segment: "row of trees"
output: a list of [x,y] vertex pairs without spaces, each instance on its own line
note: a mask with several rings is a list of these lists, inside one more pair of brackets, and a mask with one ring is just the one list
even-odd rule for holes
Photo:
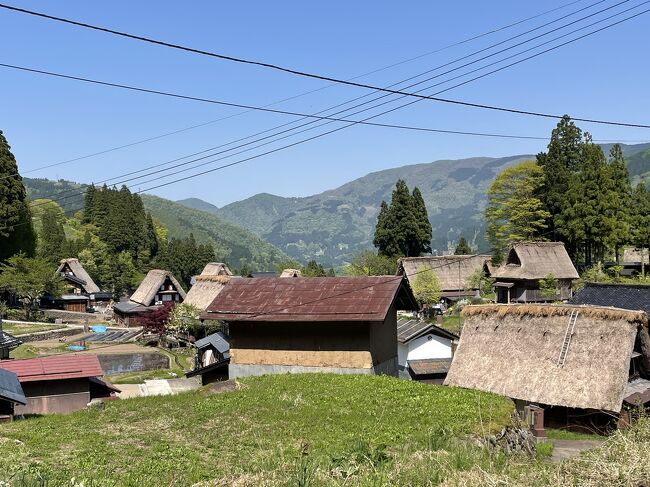
[[538,154],[535,161],[525,161],[500,173],[489,188],[485,216],[488,224],[486,236],[493,248],[493,259],[498,263],[503,257],[504,249],[512,242],[537,239],[563,241],[573,261],[583,261],[588,266],[608,258],[619,260],[621,247],[625,245],[648,246],[650,242],[650,199],[643,183],[632,189],[624,155],[619,144],[614,144],[607,157],[600,146],[594,143],[588,133],[584,133],[566,115],[553,130],[547,151]]

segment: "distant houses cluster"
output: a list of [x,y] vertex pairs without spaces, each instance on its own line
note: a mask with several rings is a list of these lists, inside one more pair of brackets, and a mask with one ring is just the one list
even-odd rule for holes
[[[195,340],[196,362],[187,377],[199,376],[203,384],[261,374],[324,372],[347,374],[383,374],[430,383],[489,391],[513,398],[520,415],[533,425],[535,433],[543,437],[545,425],[609,428],[614,418],[622,425],[632,421],[635,408],[650,403],[650,336],[648,332],[650,286],[588,283],[575,295],[571,283],[580,277],[561,242],[523,242],[512,245],[500,266],[494,266],[488,255],[402,257],[394,276],[305,278],[297,269],[287,269],[281,273],[253,273],[250,278],[236,277],[224,263],[208,263],[187,292],[169,271],[153,269],[129,298],[112,305],[115,323],[126,327],[138,325],[142,317],[169,303],[189,303],[200,310],[200,321],[220,323],[220,331]],[[90,354],[80,358],[52,358],[0,361],[0,415],[63,412],[76,409],[92,400],[115,397],[117,389],[101,379],[102,369]],[[450,331],[434,318],[425,318],[412,290],[413,277],[423,271],[437,275],[444,307],[467,302],[462,313],[464,324],[460,333]],[[67,294],[49,304],[71,311],[83,310],[107,299],[76,259],[65,259],[57,271],[66,279]],[[0,331],[0,360],[20,342]],[[480,303],[481,279],[490,284],[495,294],[492,303]],[[43,399],[42,388],[56,392],[57,399]]]

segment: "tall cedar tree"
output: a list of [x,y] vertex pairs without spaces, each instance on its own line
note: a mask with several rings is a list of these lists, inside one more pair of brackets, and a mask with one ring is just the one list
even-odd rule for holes
[[380,254],[391,257],[398,256],[418,256],[423,253],[431,251],[431,228],[423,198],[419,190],[415,188],[412,196],[405,182],[399,179],[393,192],[390,205],[382,202],[377,222],[373,243],[378,249]]
[[42,213],[41,218],[42,227],[39,237],[39,254],[46,260],[53,263],[57,263],[66,256],[62,253],[68,251],[68,247],[61,217],[61,212],[48,208]]
[[33,256],[36,249],[36,235],[33,228],[26,190],[23,184],[22,178],[19,174],[17,164],[6,139],[0,130],[0,262],[4,262],[11,256],[21,252],[29,256]]
[[613,221],[612,223],[613,227],[611,232],[608,237],[608,245],[614,249],[615,258],[617,263],[620,261],[620,250],[622,246],[630,241],[631,234],[632,202],[632,189],[627,165],[621,148],[619,144],[615,144],[610,150],[609,159],[609,176],[612,186],[612,199],[611,208]]
[[640,182],[635,188],[633,196],[634,203],[631,217],[632,243],[639,248],[650,249],[650,193],[643,182]]
[[461,236],[458,244],[455,249],[454,254],[455,255],[467,255],[471,254],[472,251],[465,238]]

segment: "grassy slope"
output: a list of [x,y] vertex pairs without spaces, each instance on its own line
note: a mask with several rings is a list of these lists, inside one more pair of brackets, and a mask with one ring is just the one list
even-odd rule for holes
[[203,397],[195,394],[125,400],[110,403],[104,411],[90,411],[33,419],[4,425],[0,431],[0,478],[33,465],[56,486],[72,478],[94,480],[93,485],[190,485],[195,482],[221,479],[215,485],[230,485],[236,481],[243,485],[257,485],[265,480],[296,485],[295,476],[308,473],[300,468],[306,459],[331,480],[368,460],[374,467],[385,462],[408,446],[433,447],[449,437],[497,428],[507,422],[512,406],[510,401],[494,395],[440,386],[432,386],[385,377],[324,375],[259,376],[245,379],[242,390]]

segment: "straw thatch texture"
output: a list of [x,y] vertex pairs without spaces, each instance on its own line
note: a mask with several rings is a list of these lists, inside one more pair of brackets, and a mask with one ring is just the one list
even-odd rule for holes
[[398,274],[405,275],[410,281],[422,267],[430,268],[437,277],[440,282],[442,291],[452,291],[468,289],[469,283],[469,278],[478,270],[482,270],[485,263],[490,261],[490,255],[455,255],[449,256],[406,257],[399,260],[398,265]]
[[100,288],[96,284],[81,264],[78,259],[74,258],[69,258],[61,260],[60,265],[57,270],[57,274],[58,273],[62,272],[66,265],[69,267],[75,277],[85,282],[84,287],[85,292],[90,293],[96,293],[100,292]]
[[640,264],[643,260],[644,265],[650,263],[650,251],[646,248],[643,249],[639,248],[632,248],[628,249],[625,249],[623,253],[623,262],[631,264],[636,263]]
[[211,275],[214,276],[233,276],[233,273],[228,267],[225,263],[210,262],[205,266],[200,275],[203,276]]
[[152,305],[157,292],[164,283],[166,278],[169,277],[174,286],[183,299],[186,299],[186,294],[180,284],[176,279],[169,271],[157,269],[154,269],[149,271],[147,275],[140,285],[130,298],[130,301],[147,306]]
[[284,278],[291,277],[300,277],[303,275],[302,274],[301,270],[297,269],[284,269],[281,274],[280,277]]
[[233,277],[225,275],[202,275],[196,277],[196,282],[189,290],[184,300],[184,304],[190,304],[204,311],[212,302],[216,296],[218,296],[225,286]]
[[[648,321],[644,313],[606,308],[536,305],[469,306],[464,312],[465,321],[459,345],[444,384],[448,385],[483,390],[530,402],[576,408],[620,411],[628,377],[630,361],[639,325]],[[580,311],[563,366],[557,366],[572,309]]]
[[577,279],[579,276],[562,242],[521,242],[514,245],[509,251],[505,264],[495,269],[491,276],[500,279],[519,279],[534,280],[541,279],[551,274],[557,279]]

